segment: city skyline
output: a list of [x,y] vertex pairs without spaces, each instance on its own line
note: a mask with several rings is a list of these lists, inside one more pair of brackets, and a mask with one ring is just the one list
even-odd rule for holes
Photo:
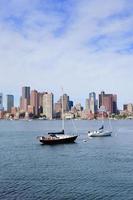
[[0,93],[0,119],[13,119],[11,118],[17,119],[21,118],[26,119],[32,118],[51,119],[49,120],[55,119],[59,119],[63,116],[67,119],[73,118],[88,119],[95,119],[104,116],[105,118],[110,116],[115,117],[113,116],[126,117],[132,117],[133,111],[133,103],[129,103],[123,104],[123,109],[119,109],[118,106],[117,98],[117,94],[109,93],[104,92],[106,91],[102,91],[98,94],[97,95],[94,91],[89,93],[88,95],[85,99],[84,105],[79,102],[78,103],[73,100],[70,96],[62,91],[62,96],[58,97],[58,100],[55,100],[54,95],[54,93],[46,91],[38,91],[35,89],[33,89],[29,86],[23,86],[21,89],[21,94],[20,98],[19,105],[15,105],[14,102],[14,95],[12,94],[7,94],[6,97],[6,102],[5,102],[7,106],[5,108],[3,102],[4,102],[2,93]]
[[[21,99],[23,95],[25,96],[23,89],[25,88],[25,87],[29,89],[28,94],[29,95],[31,96],[32,94],[32,92],[36,92],[41,94],[46,93],[53,93],[54,95],[54,103],[58,103],[60,98],[61,98],[62,93],[61,95],[60,93],[59,95],[55,93],[51,90],[50,91],[46,90],[38,91],[40,90],[34,89],[30,86],[22,86],[22,88],[20,90],[18,95],[17,96],[17,97],[12,93],[11,92],[7,94],[6,94],[2,92],[0,92],[0,94],[2,97],[2,104],[4,109],[7,109],[7,96],[13,96],[13,101],[14,106],[19,107],[21,107],[21,103],[20,102],[23,100]],[[88,91],[88,94],[85,96],[81,98],[72,98],[70,94],[65,92],[64,91],[63,95],[67,95],[68,94],[70,98],[74,103],[75,105],[79,103],[81,103],[81,104],[85,110],[86,106],[86,100],[89,100],[91,94],[94,93],[95,95],[96,101],[98,101],[99,97],[99,96],[101,93],[102,92],[106,92],[104,93],[109,94],[111,95],[115,93],[111,92],[109,93],[108,91],[102,90],[103,91],[99,91],[99,93],[97,93],[94,91]],[[119,105],[119,100],[120,98],[117,94],[117,107],[120,111],[121,109],[122,111],[124,104],[133,104],[133,101],[127,102],[125,102],[121,105]],[[78,99],[82,99],[84,101],[78,101]],[[28,101],[30,102],[30,98]],[[22,105],[22,106],[23,107],[25,105]],[[23,104],[27,103],[25,102],[26,103],[22,103]],[[96,103],[97,105],[97,102]]]
[[133,23],[132,2],[128,0],[119,0],[106,2],[102,0],[76,0],[48,0],[44,1],[32,0],[32,6],[29,0],[12,1],[4,0],[0,6],[2,11],[0,14],[0,32],[1,36],[0,41],[1,47],[0,60],[1,58],[0,70],[2,75],[0,79],[0,92],[7,94],[11,93],[15,95],[16,101],[18,105],[21,85],[30,85],[40,91],[44,89],[51,91],[58,96],[61,94],[60,89],[62,85],[65,89],[65,93],[68,93],[74,101],[85,103],[85,98],[90,91],[95,91],[97,94],[104,89],[108,93],[113,93],[118,95],[118,107],[121,108],[124,103],[133,101],[132,87],[131,83],[132,79],[133,69],[132,65],[133,61],[132,52],[133,54],[132,23]]

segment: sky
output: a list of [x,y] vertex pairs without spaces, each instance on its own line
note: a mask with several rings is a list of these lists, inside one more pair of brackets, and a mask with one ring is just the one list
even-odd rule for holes
[[47,91],[55,93],[55,102],[61,95],[61,87],[64,87],[64,92],[68,94],[73,101],[77,102],[81,102],[83,106],[90,92],[94,91],[97,95],[103,90],[107,93],[118,94],[118,105],[121,109],[123,104],[133,102],[132,82],[133,76],[133,3],[131,0],[61,0],[0,0],[0,90],[4,95],[9,94],[14,94],[17,105],[21,94],[21,87],[26,85],[39,91]]

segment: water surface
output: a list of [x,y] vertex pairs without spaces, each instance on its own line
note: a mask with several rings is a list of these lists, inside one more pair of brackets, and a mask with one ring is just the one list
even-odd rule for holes
[[[50,131],[60,130],[61,125],[61,121],[43,121],[35,120],[30,122],[28,121],[2,121],[0,123],[0,199],[3,200],[42,200],[46,199],[59,200],[107,200],[113,199],[114,200],[133,200],[133,192],[132,188],[133,184],[133,120],[128,120],[112,121],[113,132],[112,137],[88,139],[87,135],[87,131],[99,128],[102,122],[96,121],[86,121],[76,120],[75,123],[77,131],[79,136],[75,144],[65,144],[49,146],[43,145],[40,144],[36,137],[40,135],[45,134]],[[65,125],[67,133],[75,133],[75,129],[72,125],[71,121],[66,121]],[[104,122],[107,129],[108,127],[108,122]],[[85,143],[84,140],[88,140]]]

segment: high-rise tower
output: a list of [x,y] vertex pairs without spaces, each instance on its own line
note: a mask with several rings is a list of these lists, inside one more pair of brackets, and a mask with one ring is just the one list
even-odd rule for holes
[[30,106],[34,107],[33,108],[34,113],[33,114],[37,116],[38,114],[39,105],[38,92],[36,90],[32,90],[31,92],[30,101]]
[[52,119],[53,117],[53,105],[54,97],[53,93],[44,93],[43,98],[43,115],[45,115],[47,119]]
[[102,106],[104,106],[107,112],[112,113],[116,113],[117,111],[117,95],[109,94],[105,94],[105,93],[103,90],[100,95],[99,93],[99,108]]
[[7,112],[11,112],[11,108],[14,107],[14,96],[13,95],[9,95],[8,93],[7,98]]
[[89,92],[89,109],[91,112],[91,113],[95,114],[97,109],[97,105],[96,96],[95,92],[91,92],[90,94]]
[[29,86],[25,86],[23,87],[22,88],[22,95],[20,99],[20,109],[25,112],[28,110],[28,105],[30,105],[30,87]]

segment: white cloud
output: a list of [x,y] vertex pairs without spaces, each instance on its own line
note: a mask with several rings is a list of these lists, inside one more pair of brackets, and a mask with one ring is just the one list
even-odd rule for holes
[[[63,85],[67,92],[72,98],[83,101],[87,96],[90,91],[94,91],[99,92],[104,89],[108,92],[116,92],[119,96],[119,104],[125,103],[127,101],[132,101],[133,97],[131,93],[131,82],[133,70],[132,64],[133,60],[131,53],[128,53],[128,46],[131,45],[133,40],[131,32],[132,22],[132,16],[128,15],[122,18],[118,16],[125,15],[128,7],[124,0],[110,1],[106,2],[102,0],[85,1],[72,1],[76,4],[70,8],[63,4],[66,13],[63,13],[57,10],[46,1],[47,5],[44,5],[44,9],[40,8],[42,4],[38,4],[39,1],[34,0],[30,8],[31,1],[27,0],[23,1],[11,0],[9,5],[1,4],[3,12],[0,16],[0,68],[1,74],[0,85],[0,89],[6,93],[11,91],[16,94],[21,89],[20,87],[27,84],[39,90],[53,90],[56,94],[57,99],[60,94],[60,87]],[[119,50],[124,52],[119,54]],[[103,35],[103,39],[99,38]],[[126,49],[126,53],[122,50]]]

